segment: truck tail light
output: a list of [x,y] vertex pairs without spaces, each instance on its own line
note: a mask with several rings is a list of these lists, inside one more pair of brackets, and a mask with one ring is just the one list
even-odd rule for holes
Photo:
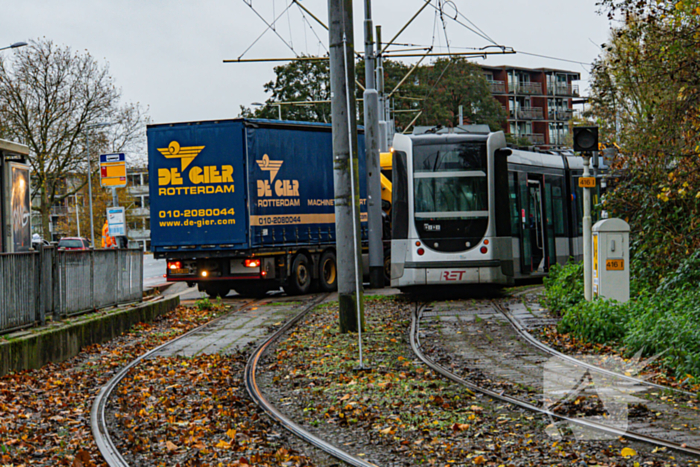
[[171,261],[173,262],[168,262],[167,265],[168,269],[181,269],[182,267],[182,265],[180,261]]
[[256,268],[260,266],[261,262],[259,259],[247,259],[244,264],[246,268],[247,267],[252,268]]

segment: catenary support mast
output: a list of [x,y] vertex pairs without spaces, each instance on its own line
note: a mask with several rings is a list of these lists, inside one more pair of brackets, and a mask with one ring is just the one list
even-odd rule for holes
[[355,87],[353,18],[352,13],[352,0],[329,0],[329,25],[331,100],[333,143],[336,229],[340,331],[344,332],[361,331],[364,319],[363,308],[360,223],[359,196],[359,173],[357,153],[357,139],[356,106],[354,91]]
[[363,94],[364,104],[365,139],[368,205],[369,245],[370,287],[381,288],[384,284],[384,258],[382,236],[382,216],[379,145],[379,103],[375,80],[375,47],[373,35],[373,26],[371,14],[371,0],[365,0],[365,19],[364,24],[365,46],[365,90]]

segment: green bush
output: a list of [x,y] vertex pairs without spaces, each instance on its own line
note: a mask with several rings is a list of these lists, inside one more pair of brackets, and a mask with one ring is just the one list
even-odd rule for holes
[[625,336],[629,318],[629,305],[620,303],[614,300],[598,299],[588,302],[582,301],[567,310],[558,326],[559,333],[570,333],[589,342],[602,344],[620,341]]
[[696,250],[691,256],[683,260],[675,271],[662,280],[656,292],[662,294],[676,290],[688,290],[697,289],[700,284],[700,250]]
[[646,357],[662,354],[662,362],[679,377],[689,374],[700,377],[700,293],[697,288],[693,289],[686,288],[672,293],[657,293],[653,295],[644,295],[635,300],[631,308],[631,317],[626,335],[623,342],[631,353],[642,349]]
[[203,297],[195,301],[195,307],[200,311],[209,310],[213,309],[214,305],[208,297]]
[[559,316],[563,315],[571,307],[583,301],[584,297],[583,284],[583,264],[571,261],[563,266],[556,264],[550,267],[549,274],[544,279],[545,290],[543,304],[553,313]]

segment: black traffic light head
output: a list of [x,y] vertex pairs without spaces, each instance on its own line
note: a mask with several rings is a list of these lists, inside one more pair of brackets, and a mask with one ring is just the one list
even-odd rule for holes
[[573,141],[574,151],[587,152],[598,151],[598,127],[574,127]]

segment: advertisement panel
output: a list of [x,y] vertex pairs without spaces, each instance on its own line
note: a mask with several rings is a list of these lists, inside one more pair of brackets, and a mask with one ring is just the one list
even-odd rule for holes
[[12,229],[11,234],[12,238],[13,252],[17,252],[28,251],[31,247],[31,224],[30,226],[31,213],[29,179],[29,166],[12,162],[7,164],[10,171],[11,187],[11,194],[10,207],[12,219]]
[[5,217],[6,195],[5,193],[6,191],[4,173],[4,163],[3,158],[0,154],[0,253],[6,252],[4,231]]
[[247,228],[246,213],[243,126],[242,121],[227,121],[148,126],[148,141],[151,214],[151,237],[154,250],[170,246],[205,246],[223,248],[247,245]]
[[[258,125],[247,128],[251,241],[254,247],[273,244],[326,242],[335,240],[335,224],[333,154],[331,125],[322,124],[307,124],[287,127]],[[358,151],[361,219],[364,223],[367,219],[366,194],[366,181],[364,157],[364,138],[360,134]]]

